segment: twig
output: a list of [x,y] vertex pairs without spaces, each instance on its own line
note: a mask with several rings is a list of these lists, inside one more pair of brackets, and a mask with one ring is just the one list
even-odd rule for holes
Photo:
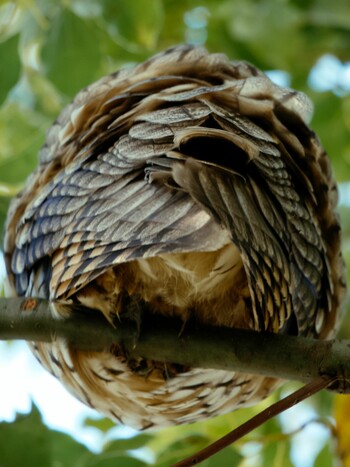
[[244,436],[275,416],[281,413],[330,385],[335,382],[335,377],[329,377],[325,378],[320,377],[299,389],[288,396],[273,404],[226,435],[195,454],[173,465],[172,467],[190,467],[196,465],[215,454]]

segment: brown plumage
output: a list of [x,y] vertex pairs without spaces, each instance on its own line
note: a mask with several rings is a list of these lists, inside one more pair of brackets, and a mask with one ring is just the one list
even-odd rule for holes
[[[318,139],[307,125],[312,107],[305,95],[275,85],[265,75],[250,64],[230,61],[223,55],[207,53],[204,49],[180,46],[168,50],[135,67],[108,76],[80,92],[52,126],[40,155],[40,165],[12,204],[8,216],[5,249],[10,288],[16,295],[48,297],[65,305],[52,305],[52,312],[62,316],[80,304],[101,311],[115,326],[123,316],[125,300],[129,297],[149,303],[153,313],[175,316],[209,324],[326,338],[334,334],[339,316],[339,307],[344,289],[343,266],[340,250],[339,223],[335,212],[337,193],[328,158]],[[81,400],[111,417],[138,428],[189,422],[229,411],[265,397],[278,384],[274,379],[223,371],[182,368],[167,362],[142,362],[148,371],[141,371],[117,353],[84,353],[68,347],[62,339],[52,344],[33,343],[34,352],[43,365],[56,376]]]

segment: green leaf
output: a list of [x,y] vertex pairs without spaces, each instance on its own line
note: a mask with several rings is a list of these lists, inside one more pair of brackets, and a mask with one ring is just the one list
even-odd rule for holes
[[[82,467],[142,467],[150,465],[136,458],[125,456],[107,455],[103,453],[96,456],[92,459],[92,458],[82,465]],[[74,464],[67,464],[67,467],[72,465]]]
[[33,408],[31,415],[18,415],[16,419],[13,423],[0,423],[0,441],[1,465],[5,467],[16,467],[24,464],[28,467],[42,465],[49,465],[50,461],[50,449],[47,440],[47,433],[46,429],[42,424],[41,418],[37,409]]
[[163,451],[158,454],[157,461],[156,463],[157,467],[166,467],[193,454],[207,446],[210,442],[205,436],[201,435],[185,435],[182,439],[178,439],[172,444],[167,446]]
[[18,52],[18,45],[19,35],[16,35],[4,42],[0,43],[0,61],[1,65],[0,78],[0,105],[3,103],[12,87],[16,84],[19,78],[21,68],[21,64],[20,59]]
[[102,57],[100,45],[101,35],[101,31],[92,19],[80,18],[67,9],[62,9],[57,12],[52,21],[42,51],[42,58],[45,68],[47,76],[60,91],[71,97],[82,88],[94,81],[99,77],[99,70],[101,66]]
[[49,121],[41,115],[34,112],[29,109],[20,107],[18,104],[13,103],[3,106],[0,110],[0,183],[3,182],[14,184],[24,181],[27,176],[37,165],[39,150],[44,141],[46,128],[49,126]]
[[327,443],[321,450],[317,456],[314,463],[314,467],[328,467],[334,465],[335,465],[334,453],[332,452],[330,448],[329,443]]
[[313,4],[311,8],[309,13],[311,22],[318,26],[322,26],[338,28],[343,28],[348,31],[350,30],[349,17],[350,10],[349,9],[349,4],[348,0],[333,0],[331,8],[328,0],[317,0],[316,2],[312,2]]
[[109,419],[105,417],[96,419],[90,418],[86,418],[84,421],[84,426],[91,427],[95,428],[104,433],[108,432],[108,431],[116,426],[116,423],[110,419]]
[[116,452],[123,453],[130,450],[134,450],[138,449],[143,448],[147,445],[149,441],[153,439],[153,436],[148,434],[141,434],[130,438],[114,440],[108,443],[104,448],[104,452]]
[[312,95],[315,106],[315,110],[311,125],[320,138],[323,145],[330,157],[335,174],[338,181],[345,181],[350,179],[350,132],[346,126],[345,113],[343,107],[343,100],[330,92],[328,93],[316,93]]
[[128,0],[120,0],[117,2],[113,0],[104,0],[101,2],[103,9],[103,17],[108,27],[108,31],[115,40],[121,45],[133,52],[142,52],[144,49],[151,50],[155,47],[161,30],[163,25],[163,13],[162,2],[159,0],[134,0],[131,2]]
[[294,467],[290,459],[290,452],[291,446],[289,440],[282,441],[278,441],[274,440],[274,441],[264,444],[261,452],[262,464],[263,466]]
[[4,225],[7,214],[10,199],[7,197],[0,196],[0,245],[4,244],[3,243],[3,239]]
[[42,74],[34,70],[30,69],[26,70],[25,81],[26,86],[24,92],[27,94],[23,97],[31,101],[31,108],[37,112],[41,113],[49,118],[53,121],[61,111],[62,105],[62,96],[54,85]]
[[16,467],[20,466],[33,467],[43,466],[48,467],[63,467],[71,465],[77,465],[78,460],[86,455],[90,456],[89,451],[83,446],[67,435],[56,431],[49,430],[43,423],[39,411],[34,405],[31,413],[27,415],[18,415],[15,421],[11,423],[0,423],[0,463],[1,467]]
[[244,459],[242,455],[238,453],[235,449],[228,447],[211,457],[204,463],[203,462],[203,467],[208,467],[229,466],[238,466],[243,459]]
[[48,429],[50,446],[50,451],[51,467],[67,467],[73,465],[83,465],[90,459],[94,459],[95,455],[89,451],[86,447],[79,443],[72,437],[69,435]]

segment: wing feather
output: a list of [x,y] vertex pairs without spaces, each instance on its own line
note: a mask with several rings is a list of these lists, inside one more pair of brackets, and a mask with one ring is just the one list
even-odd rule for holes
[[[40,166],[11,208],[5,245],[9,269],[16,282],[17,294],[30,294],[36,276],[36,289],[44,291],[49,275],[51,298],[66,298],[114,265],[134,259],[175,252],[214,251],[231,240],[239,247],[248,278],[256,329],[279,330],[294,312],[299,333],[315,334],[316,315],[320,310],[328,316],[325,331],[319,324],[317,332],[327,333],[332,329],[343,288],[342,266],[339,250],[338,220],[334,210],[337,196],[328,161],[319,142],[306,124],[311,113],[311,105],[304,95],[274,85],[265,75],[248,63],[228,61],[223,55],[207,53],[204,49],[184,46],[169,50],[132,69],[113,74],[83,90],[61,114],[50,130],[40,156]],[[45,262],[45,273],[40,265]]]

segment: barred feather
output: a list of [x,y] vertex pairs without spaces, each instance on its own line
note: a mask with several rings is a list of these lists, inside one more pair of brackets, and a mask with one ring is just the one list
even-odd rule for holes
[[[304,94],[276,86],[259,70],[245,62],[230,62],[224,55],[207,53],[204,49],[178,45],[135,67],[105,77],[80,92],[71,104],[64,109],[49,131],[40,155],[39,167],[11,206],[8,217],[5,252],[12,293],[29,296],[42,296],[65,304],[52,304],[52,312],[62,316],[80,304],[100,311],[117,326],[117,316],[123,319],[125,297],[147,301],[154,313],[196,320],[209,325],[247,328],[327,338],[336,330],[344,287],[343,264],[340,251],[339,221],[336,212],[337,193],[328,158],[319,141],[307,125],[313,108]],[[279,383],[273,379],[222,371],[184,368],[168,363],[144,361],[128,362],[118,353],[81,353],[58,340],[52,344],[35,343],[33,349],[40,361],[80,399],[111,417],[138,428],[189,422],[227,412],[265,397]]]

